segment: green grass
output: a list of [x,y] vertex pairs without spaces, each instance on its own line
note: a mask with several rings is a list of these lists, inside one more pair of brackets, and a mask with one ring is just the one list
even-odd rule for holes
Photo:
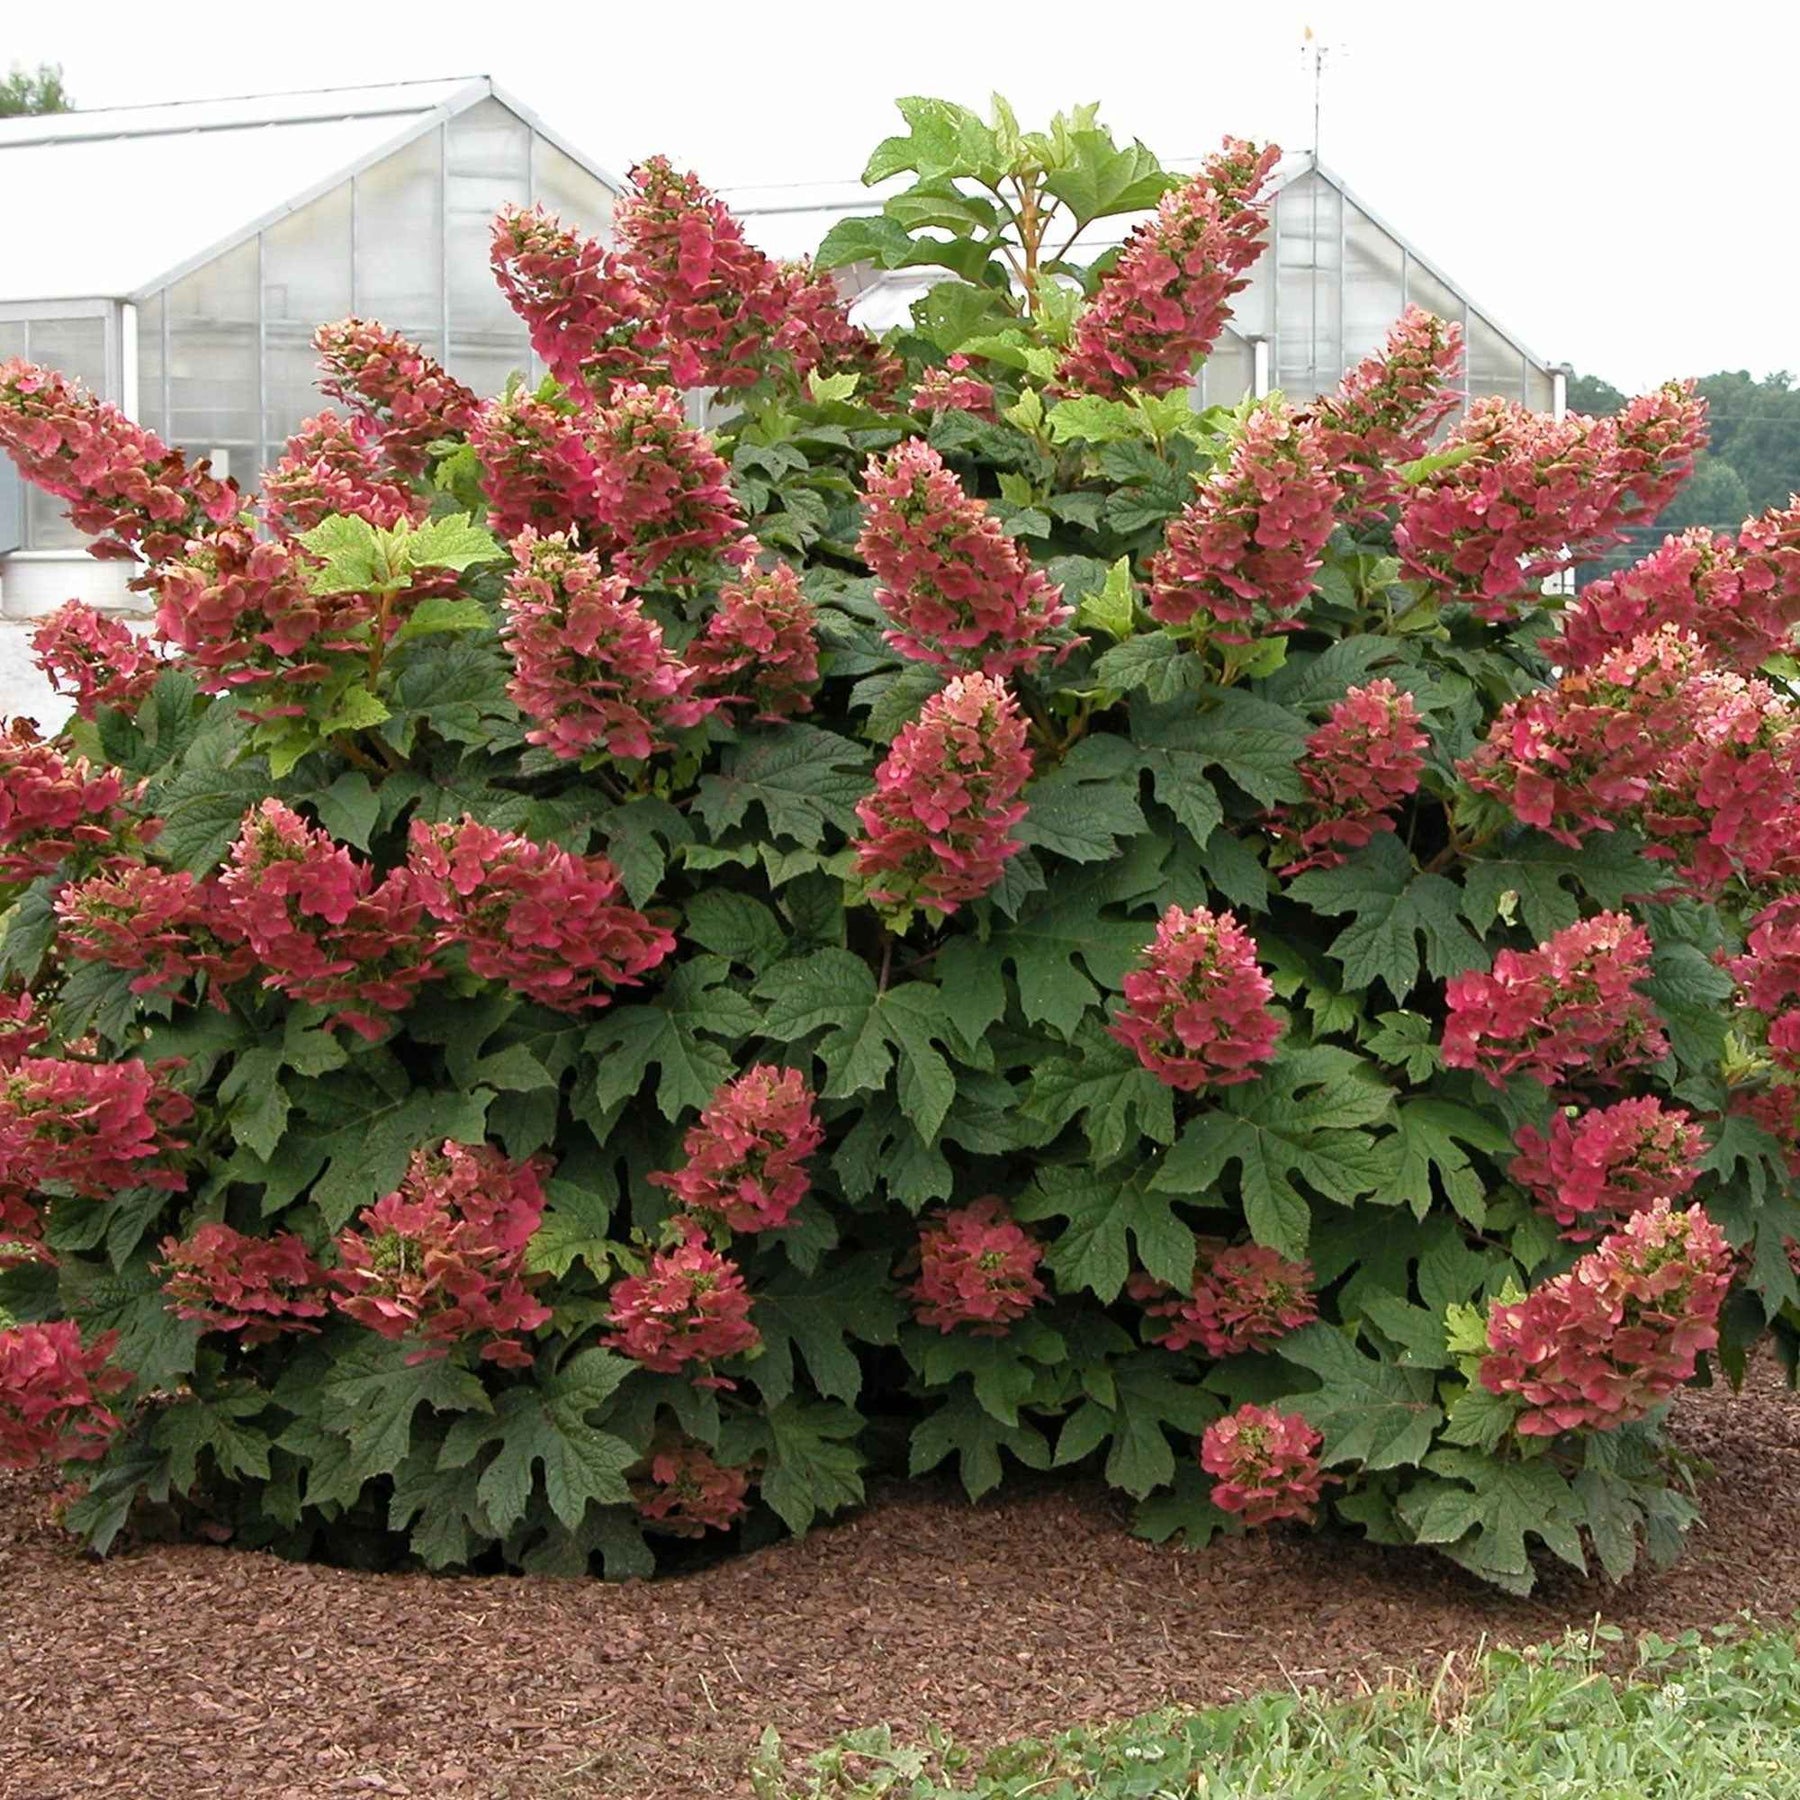
[[1200,1713],[1159,1712],[1119,1725],[978,1753],[941,1739],[922,1749],[896,1744],[883,1727],[854,1734],[798,1775],[783,1772],[779,1743],[769,1734],[753,1778],[760,1800],[926,1800],[961,1794],[991,1800],[1547,1800],[1800,1800],[1800,1652],[1793,1632],[1727,1629],[1637,1642],[1635,1668],[1616,1628],[1525,1651],[1492,1650],[1466,1671],[1449,1662],[1434,1682],[1404,1683],[1352,1701],[1285,1693]]

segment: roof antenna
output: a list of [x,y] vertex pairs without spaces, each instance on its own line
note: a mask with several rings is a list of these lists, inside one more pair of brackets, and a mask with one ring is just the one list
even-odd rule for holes
[[1313,124],[1311,153],[1316,165],[1320,151],[1323,79],[1326,65],[1332,48],[1317,37],[1311,24],[1303,27],[1302,53],[1303,63],[1310,68],[1313,88]]

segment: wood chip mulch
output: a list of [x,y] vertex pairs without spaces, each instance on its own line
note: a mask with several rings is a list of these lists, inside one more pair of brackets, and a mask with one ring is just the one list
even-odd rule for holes
[[392,1795],[538,1800],[565,1794],[667,1800],[748,1793],[744,1762],[767,1723],[797,1750],[876,1721],[917,1736],[934,1722],[980,1744],[1179,1703],[1212,1704],[1276,1685],[1351,1687],[1496,1641],[1531,1642],[1595,1618],[1669,1634],[1750,1613],[1779,1622],[1800,1611],[1800,1536],[1791,1523],[1800,1477],[1800,1400],[1760,1367],[1741,1396],[1715,1391],[1683,1397],[1676,1433],[1717,1470],[1702,1494],[1707,1519],[1678,1568],[1618,1587],[1551,1576],[1529,1602],[1505,1599],[1436,1560],[1326,1536],[1249,1536],[1191,1555],[1130,1538],[1120,1506],[1100,1488],[1043,1482],[973,1508],[939,1488],[897,1488],[845,1522],[678,1579],[640,1585],[362,1574],[196,1544],[150,1546],[95,1563],[46,1523],[46,1483],[0,1476],[0,1795],[9,1800],[105,1795],[137,1800]]

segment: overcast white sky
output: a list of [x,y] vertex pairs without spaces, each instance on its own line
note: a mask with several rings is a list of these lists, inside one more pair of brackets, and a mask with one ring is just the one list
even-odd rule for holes
[[1713,0],[1706,7],[1532,0],[1379,3],[1375,0],[1091,0],[1080,6],[1057,0],[675,0],[629,5],[314,0],[280,9],[87,0],[82,5],[20,2],[0,28],[0,62],[60,61],[79,104],[92,106],[486,72],[612,168],[662,149],[717,186],[854,177],[871,145],[896,126],[892,96],[928,92],[983,106],[991,89],[1005,91],[1028,123],[1072,102],[1097,99],[1119,136],[1137,135],[1168,159],[1199,154],[1227,132],[1310,146],[1312,97],[1299,46],[1306,23],[1333,47],[1324,90],[1323,160],[1537,353],[1632,387],[1721,368],[1800,369],[1794,188],[1800,10],[1779,1]]

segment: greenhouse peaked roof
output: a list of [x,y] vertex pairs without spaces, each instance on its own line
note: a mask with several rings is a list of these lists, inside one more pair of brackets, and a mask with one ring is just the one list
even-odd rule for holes
[[222,252],[445,120],[492,95],[611,187],[620,185],[484,76],[122,108],[0,121],[0,240],[9,250],[0,261],[0,302],[133,297]]

